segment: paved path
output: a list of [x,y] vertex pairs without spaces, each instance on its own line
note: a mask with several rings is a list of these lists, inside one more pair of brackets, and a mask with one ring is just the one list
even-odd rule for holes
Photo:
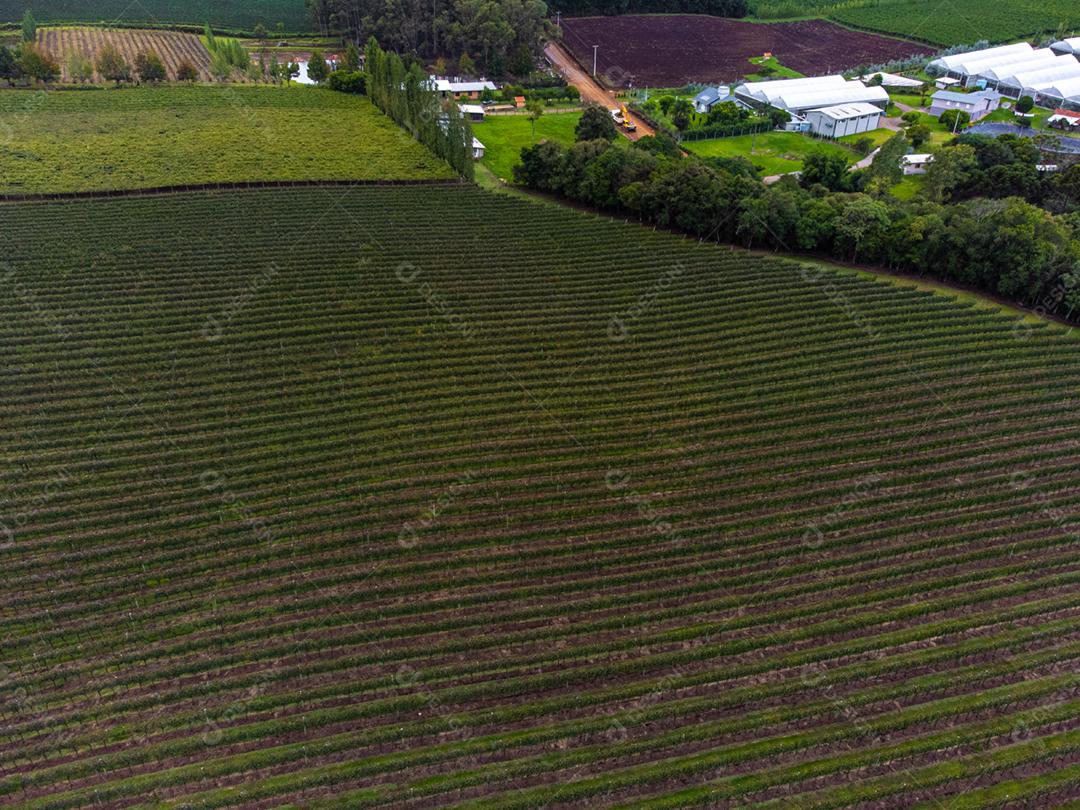
[[[583,100],[600,104],[606,109],[612,109],[620,105],[614,93],[605,89],[592,77],[586,73],[559,43],[550,42],[545,45],[544,54],[567,83],[577,88]],[[631,113],[631,119],[637,126],[636,132],[629,132],[618,126],[619,131],[632,140],[636,140],[644,136],[655,134],[655,130],[638,117]]]

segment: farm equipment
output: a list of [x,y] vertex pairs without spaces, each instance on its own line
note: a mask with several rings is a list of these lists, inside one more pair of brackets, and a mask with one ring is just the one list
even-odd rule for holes
[[631,132],[636,131],[636,125],[631,118],[629,113],[625,104],[621,104],[620,110],[621,124],[626,130]]

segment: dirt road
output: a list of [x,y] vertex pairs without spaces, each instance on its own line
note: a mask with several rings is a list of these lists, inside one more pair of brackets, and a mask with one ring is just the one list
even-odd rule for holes
[[[603,106],[607,109],[612,109],[618,106],[614,93],[606,90],[594,79],[586,73],[559,43],[550,42],[545,45],[544,54],[566,82],[579,90],[583,101],[594,102]],[[636,132],[626,132],[623,128],[618,129],[632,141],[647,135],[655,135],[655,130],[638,117],[631,113],[631,119],[637,126]]]

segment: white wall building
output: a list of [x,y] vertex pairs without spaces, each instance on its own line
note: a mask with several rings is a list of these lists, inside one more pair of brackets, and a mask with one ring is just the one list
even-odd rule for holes
[[882,86],[869,87],[859,80],[848,81],[838,74],[829,76],[744,83],[735,88],[735,96],[749,105],[759,108],[770,105],[785,110],[794,115],[801,116],[808,111],[832,106],[861,103],[873,104],[883,110],[889,103],[888,93]]
[[836,105],[808,111],[804,116],[814,133],[826,137],[840,137],[867,132],[879,128],[882,110],[873,104],[862,102],[855,103]]

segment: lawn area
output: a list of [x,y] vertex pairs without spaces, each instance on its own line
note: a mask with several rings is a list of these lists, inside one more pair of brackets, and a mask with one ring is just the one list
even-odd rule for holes
[[489,115],[484,122],[473,124],[473,133],[485,146],[485,155],[482,162],[499,177],[508,180],[512,180],[512,169],[519,161],[521,150],[545,139],[571,145],[575,139],[574,131],[581,113],[547,113],[536,122],[534,141],[532,125],[526,115]]
[[684,148],[703,157],[744,157],[760,169],[763,176],[787,173],[800,170],[806,157],[812,153],[826,151],[841,153],[853,163],[857,156],[848,149],[829,142],[816,140],[802,134],[785,132],[770,132],[757,134],[683,143]]
[[924,98],[918,94],[909,94],[897,92],[889,92],[890,101],[901,103],[914,108],[923,108],[929,106],[929,95],[925,99],[926,103],[924,104]]
[[913,198],[921,192],[925,184],[925,175],[907,175],[898,183],[890,188],[889,192],[894,197],[901,200],[909,200]]
[[365,98],[311,88],[172,86],[156,88],[103,89],[42,93],[19,90],[0,90],[0,154],[0,192],[62,192],[242,181],[310,179],[414,179],[454,177],[450,167],[404,133]]
[[744,78],[749,81],[778,79],[783,78],[800,78],[805,75],[783,65],[775,56],[763,57],[753,57],[748,60],[757,69],[744,75]]
[[895,135],[895,131],[883,128],[853,135],[843,136],[837,139],[837,142],[848,145],[852,145],[864,138],[870,138],[873,143],[874,148],[879,147]]

